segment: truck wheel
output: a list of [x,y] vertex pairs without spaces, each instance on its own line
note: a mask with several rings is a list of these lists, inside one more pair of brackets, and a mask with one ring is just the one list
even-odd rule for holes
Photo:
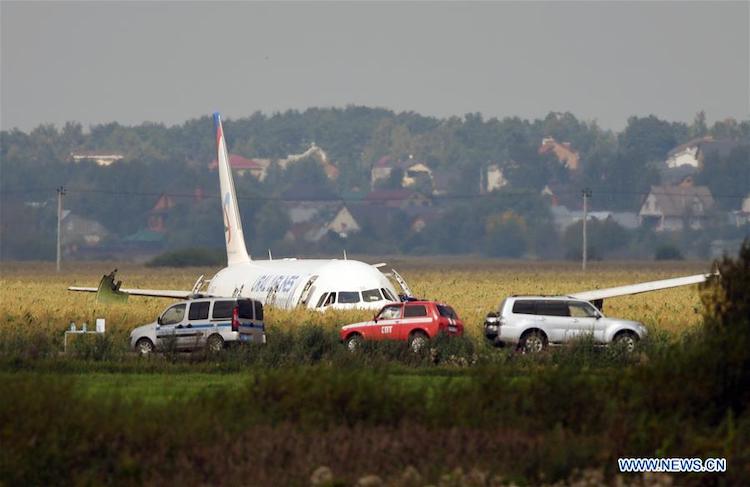
[[639,339],[635,333],[629,331],[625,331],[617,334],[614,338],[613,343],[621,347],[628,353],[634,352],[636,346]]
[[139,354],[143,356],[151,354],[153,352],[154,348],[153,342],[147,338],[142,338],[137,341],[135,345],[135,349]]
[[359,351],[361,347],[363,340],[362,336],[356,333],[354,333],[347,338],[346,343],[347,350],[353,353]]
[[224,341],[222,337],[218,334],[214,334],[209,336],[206,343],[207,349],[211,352],[219,353],[224,347]]
[[546,349],[547,345],[547,338],[543,333],[536,331],[532,331],[523,336],[519,345],[519,349],[524,353],[533,354],[539,353]]
[[412,333],[410,338],[409,345],[413,352],[417,353],[423,349],[427,345],[429,338],[426,334],[420,331],[416,331]]

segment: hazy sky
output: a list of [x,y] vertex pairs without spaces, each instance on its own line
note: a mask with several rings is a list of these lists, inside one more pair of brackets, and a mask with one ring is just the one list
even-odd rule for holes
[[698,110],[705,110],[709,120],[749,117],[749,2],[723,3],[714,2],[618,3],[609,2],[497,3],[161,3],[17,3],[2,1],[1,8],[0,126],[5,129],[15,126],[27,130],[43,122],[62,123],[73,120],[88,124],[115,121],[127,124],[153,121],[171,124],[219,110],[229,117],[317,106],[369,105],[441,116],[480,112],[486,116],[543,117],[548,111],[569,111],[586,120],[596,119],[604,127],[620,129],[630,115],[654,114],[670,120],[690,121]]

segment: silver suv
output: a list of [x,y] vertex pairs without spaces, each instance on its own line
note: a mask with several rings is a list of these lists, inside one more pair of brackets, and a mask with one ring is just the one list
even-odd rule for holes
[[212,351],[220,351],[227,344],[233,342],[243,342],[262,343],[266,342],[262,302],[244,298],[199,298],[178,303],[169,307],[152,323],[138,327],[132,331],[130,337],[131,347],[141,354],[148,354],[157,349],[172,349],[180,351],[187,351],[205,347]]
[[606,344],[614,342],[620,343],[629,351],[633,351],[638,341],[647,336],[647,329],[639,322],[606,317],[589,302],[569,297],[521,296],[510,296],[502,302],[497,313],[488,314],[484,324],[485,337],[498,346],[516,345],[520,350],[533,353],[543,351],[549,344],[562,344],[589,335],[597,343]]

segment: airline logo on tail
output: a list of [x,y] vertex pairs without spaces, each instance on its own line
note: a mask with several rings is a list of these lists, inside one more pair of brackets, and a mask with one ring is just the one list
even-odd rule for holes
[[224,226],[226,242],[230,244],[232,235],[231,230],[231,226],[228,214],[229,210],[229,206],[231,203],[231,198],[230,193],[227,192],[224,196],[222,209],[223,209],[224,222]]

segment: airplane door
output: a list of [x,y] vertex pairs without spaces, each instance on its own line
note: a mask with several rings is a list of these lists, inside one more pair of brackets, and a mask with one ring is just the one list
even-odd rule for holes
[[314,288],[313,284],[318,277],[317,275],[313,275],[307,282],[304,287],[297,304],[300,306],[307,307],[310,297],[314,295]]
[[157,326],[156,333],[157,347],[168,350],[178,349],[177,326],[181,326],[185,318],[186,303],[180,303],[169,308],[160,316],[160,322]]

